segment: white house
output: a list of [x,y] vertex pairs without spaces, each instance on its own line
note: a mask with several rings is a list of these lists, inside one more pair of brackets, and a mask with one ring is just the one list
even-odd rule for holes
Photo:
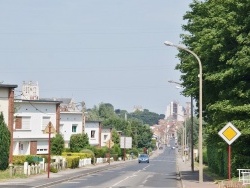
[[72,98],[56,98],[57,101],[61,101],[60,108],[60,122],[59,133],[62,134],[63,137],[65,142],[65,147],[68,148],[71,135],[74,134],[82,134],[84,129],[83,128],[84,123],[83,122],[83,114],[81,110],[81,104],[80,106],[76,105],[76,104]]
[[87,121],[85,122],[84,133],[88,133],[87,134],[89,138],[89,141],[90,145],[95,146],[101,146],[101,122],[99,121]]
[[[11,134],[11,138],[10,151],[13,151],[12,150],[13,146],[13,131],[14,113],[14,89],[17,88],[17,85],[1,84],[0,85],[0,113],[3,113],[5,122]],[[12,163],[13,157],[11,156],[13,156],[12,152],[11,152],[10,152],[9,158],[9,162]]]
[[69,146],[69,144],[70,138],[72,134],[76,134],[83,133],[83,121],[82,112],[76,111],[61,111],[60,114],[60,123],[59,134],[60,132],[63,136],[65,143],[65,147],[68,148]]
[[[51,122],[57,134],[59,132],[60,116],[60,101],[40,100],[27,100],[15,99],[15,107],[16,111],[14,115],[15,119],[13,134],[13,154],[16,155],[22,154],[26,155],[33,154],[48,154],[48,140],[49,134],[44,132],[44,131],[47,126],[49,122]],[[52,134],[51,137],[52,137],[56,134]]]
[[102,128],[101,131],[101,147],[108,146],[107,143],[111,138],[111,133],[112,129],[110,128]]

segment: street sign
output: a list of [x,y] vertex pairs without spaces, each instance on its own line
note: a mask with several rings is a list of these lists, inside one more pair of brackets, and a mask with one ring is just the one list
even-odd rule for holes
[[230,145],[238,138],[241,134],[237,128],[230,122],[225,125],[227,126],[225,126],[220,130],[218,134]]
[[46,127],[43,132],[44,132],[45,135],[46,133],[49,134],[49,127],[50,129],[50,133],[52,134],[56,133],[56,131],[54,127],[50,121]]
[[124,149],[132,148],[132,137],[120,137],[120,148],[126,148]]

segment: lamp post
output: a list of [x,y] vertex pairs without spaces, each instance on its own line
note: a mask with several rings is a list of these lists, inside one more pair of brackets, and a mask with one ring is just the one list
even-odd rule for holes
[[197,60],[199,64],[199,145],[198,143],[199,147],[199,183],[202,183],[203,181],[203,162],[202,145],[202,138],[203,140],[202,131],[202,65],[200,60],[198,56],[192,51],[185,47],[180,46],[172,43],[173,42],[166,41],[163,43],[167,46],[171,46],[188,52],[194,56]]
[[[194,146],[193,131],[193,98],[191,94],[191,105],[190,103],[191,107],[191,137],[190,141],[191,139],[190,143],[191,149],[190,147],[191,153],[191,169],[193,173],[194,171],[194,152],[193,154]],[[171,80],[167,81],[170,83],[172,83],[182,86],[182,84],[178,82]]]

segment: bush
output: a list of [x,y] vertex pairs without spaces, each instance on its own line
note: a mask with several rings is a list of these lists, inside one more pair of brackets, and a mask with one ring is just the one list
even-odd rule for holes
[[53,166],[50,167],[50,172],[55,173],[59,172],[58,171],[58,169],[57,169]]
[[30,164],[28,165],[35,164],[39,163],[39,161],[38,160],[42,158],[44,158],[44,156],[32,155],[14,155],[13,158],[13,164],[18,165],[22,165],[25,163],[23,162],[27,162]]
[[4,120],[4,117],[2,112],[1,111],[0,118],[0,150],[0,170],[6,170],[8,168],[9,164],[9,156],[10,140],[10,131],[9,131],[7,126]]
[[92,158],[92,154],[90,153],[68,153],[64,152],[63,151],[62,156],[77,156],[80,158],[78,159]]
[[24,155],[14,155],[13,158],[13,164],[16,165],[23,165],[26,160],[26,156]]
[[79,166],[79,162],[80,158],[79,156],[66,156],[67,166],[69,168],[73,169],[78,167]]

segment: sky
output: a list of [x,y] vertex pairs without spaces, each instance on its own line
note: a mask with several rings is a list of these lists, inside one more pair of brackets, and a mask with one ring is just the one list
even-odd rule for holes
[[115,109],[120,109],[132,112],[136,105],[153,112],[164,115],[167,105],[172,101],[176,101],[184,106],[189,100],[180,94],[181,90],[176,88],[175,84],[169,84],[169,80],[180,82],[180,72],[174,69],[179,60],[176,56],[179,50],[163,45],[166,40],[177,44],[181,42],[180,34],[185,32],[181,28],[184,23],[183,16],[188,9],[192,0],[102,0],[0,0],[0,82],[7,84],[17,84],[18,88],[14,91],[16,96],[20,95],[22,83],[31,81],[39,83],[40,98],[73,98],[75,102],[84,101],[88,109],[101,103],[111,103]]

